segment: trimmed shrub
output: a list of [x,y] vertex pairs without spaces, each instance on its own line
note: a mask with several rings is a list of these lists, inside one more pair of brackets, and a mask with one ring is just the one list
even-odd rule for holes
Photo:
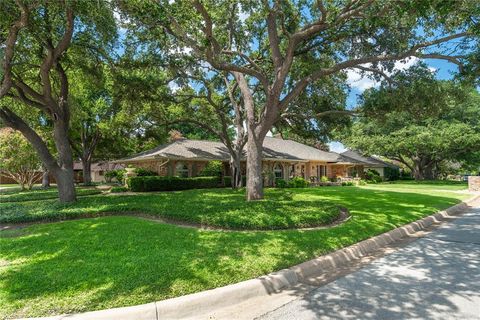
[[134,172],[135,172],[137,176],[158,176],[158,173],[154,171],[148,169],[142,168],[138,167],[140,168],[135,168]]
[[275,181],[275,186],[279,188],[287,188],[288,186],[288,184],[284,179],[278,178]]
[[377,170],[372,169],[368,169],[365,174],[366,180],[370,183],[379,183],[383,181],[382,177],[380,175]]
[[301,177],[295,177],[288,181],[288,187],[293,188],[302,188],[307,187],[309,186],[309,182],[303,178]]
[[123,169],[118,169],[116,170],[110,170],[105,172],[105,176],[106,182],[112,182],[113,178],[114,179],[118,182],[122,183],[125,172],[125,170]]
[[360,186],[364,186],[368,184],[367,183],[365,180],[359,180],[359,184]]
[[171,191],[192,189],[213,188],[221,187],[221,181],[220,177],[200,177],[190,178],[170,177],[148,176],[141,177],[133,177],[128,180],[128,186],[131,191],[138,192],[161,191]]
[[345,181],[340,185],[345,186],[353,186],[355,185],[353,181]]
[[126,192],[129,190],[125,187],[112,187],[110,191],[112,193],[119,193]]
[[205,167],[199,174],[199,176],[206,177],[208,177],[221,176],[223,171],[223,165],[221,161],[209,161]]
[[327,176],[323,176],[320,178],[320,182],[325,183],[330,181],[328,177]]

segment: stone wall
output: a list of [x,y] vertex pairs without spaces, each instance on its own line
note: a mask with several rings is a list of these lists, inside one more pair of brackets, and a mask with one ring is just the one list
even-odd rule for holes
[[479,191],[480,193],[480,176],[470,176],[468,177],[469,191]]

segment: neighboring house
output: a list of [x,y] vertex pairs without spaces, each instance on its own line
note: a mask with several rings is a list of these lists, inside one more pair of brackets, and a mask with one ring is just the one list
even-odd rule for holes
[[[92,182],[96,182],[98,183],[105,182],[105,177],[104,175],[106,171],[119,169],[123,169],[125,167],[121,164],[104,161],[105,162],[100,162],[92,163],[91,168]],[[83,183],[83,170],[81,162],[74,162],[74,177],[75,183]],[[0,184],[17,184],[14,180],[2,174],[0,170]],[[50,183],[55,183],[55,179],[53,175],[49,175]],[[36,182],[37,183],[41,183],[41,175]]]
[[[112,170],[122,169],[125,167],[121,164],[104,161],[102,162],[98,162],[92,163],[91,168],[91,172],[92,182],[100,183],[101,182],[105,182],[105,172]],[[83,168],[81,162],[74,162],[74,176],[75,182],[79,183],[83,182]]]
[[378,172],[382,178],[385,176],[385,168],[399,169],[399,167],[395,165],[381,160],[373,156],[369,156],[363,155],[357,151],[349,150],[340,154],[343,156],[363,163],[364,163],[364,170],[372,169]]
[[[310,181],[317,182],[323,175],[329,178],[352,177],[358,172],[363,174],[365,163],[341,155],[337,153],[324,151],[290,140],[285,140],[277,138],[266,137],[263,146],[263,170],[266,177],[289,179],[296,176],[302,177]],[[223,162],[223,174],[227,176],[231,175],[229,162],[230,155],[226,147],[220,142],[187,139],[179,138],[169,143],[161,145],[156,148],[138,154],[128,158],[117,160],[112,162],[144,168],[157,172],[161,176],[195,177],[203,170],[208,162],[214,160]],[[246,174],[245,153],[241,164],[242,174]],[[266,185],[271,185],[272,179],[266,178]]]

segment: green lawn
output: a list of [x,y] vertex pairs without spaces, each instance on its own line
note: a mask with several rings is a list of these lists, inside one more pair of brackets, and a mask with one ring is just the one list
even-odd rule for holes
[[339,206],[322,198],[313,198],[308,194],[294,191],[278,190],[269,190],[267,199],[255,202],[246,202],[244,191],[233,191],[229,189],[212,189],[210,190],[190,190],[186,191],[131,195],[119,195],[99,196],[79,198],[77,203],[66,205],[62,205],[55,200],[8,203],[0,204],[0,223],[13,222],[22,222],[40,220],[55,220],[72,218],[80,216],[94,216],[104,213],[144,213],[172,220],[209,226],[236,229],[280,229],[296,227],[309,227],[332,223],[339,216]]
[[[36,187],[31,190],[20,191],[19,188],[12,187],[5,190],[0,191],[0,204],[8,202],[18,202],[33,201],[51,199],[58,199],[58,190],[54,187],[47,189],[43,189],[39,187]],[[92,187],[77,187],[76,191],[78,196],[92,195],[101,193],[101,191]]]
[[377,184],[369,184],[368,187],[373,188],[385,190],[410,190],[414,192],[420,192],[424,190],[428,192],[436,190],[459,191],[468,189],[468,183],[463,181],[445,181],[441,180],[425,181],[418,181],[400,180],[398,181],[388,182]]
[[[200,291],[248,279],[293,265],[384,232],[457,203],[468,196],[460,193],[432,191],[419,193],[382,190],[379,185],[374,188],[333,187],[287,190],[266,189],[266,198],[291,197],[292,204],[288,208],[305,206],[309,202],[320,203],[324,201],[345,206],[351,211],[352,218],[344,224],[328,229],[305,231],[291,230],[287,231],[239,232],[210,231],[181,227],[130,217],[102,217],[31,226],[26,228],[0,232],[0,318],[9,317],[42,316],[140,304]],[[215,210],[226,211],[224,217],[230,219],[247,207],[237,193],[226,190],[205,190],[133,196],[94,196],[81,198],[78,204],[63,208],[50,201],[29,202],[18,214],[25,216],[33,212],[46,210],[50,207],[61,214],[75,214],[76,210],[96,211],[117,209],[153,212],[179,206],[178,213],[185,209],[197,212],[196,216],[215,215]],[[1,204],[0,216],[4,215],[4,208],[10,204]]]

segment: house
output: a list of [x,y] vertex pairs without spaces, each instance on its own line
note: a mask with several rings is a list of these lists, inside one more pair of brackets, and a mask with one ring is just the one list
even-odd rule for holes
[[[109,162],[105,161],[97,162],[91,164],[91,174],[92,182],[100,183],[101,182],[105,182],[105,172],[112,170],[123,169],[124,167],[123,165],[116,163]],[[76,183],[83,183],[83,169],[82,164],[79,160],[74,163],[74,178]]]
[[[363,173],[365,163],[333,152],[327,152],[290,140],[270,137],[266,137],[263,146],[263,171],[270,174],[264,176],[287,179],[298,176],[313,182],[318,182],[323,175],[331,179],[351,177],[357,176],[357,173]],[[195,177],[203,170],[209,161],[217,160],[223,162],[223,174],[227,176],[231,175],[230,164],[230,155],[227,149],[222,143],[213,141],[193,140],[178,138],[166,144],[161,145],[155,148],[124,159],[114,161],[115,163],[148,169],[156,172],[161,176]],[[241,166],[242,174],[246,175],[246,158],[244,154]],[[266,181],[267,186],[272,181]]]
[[341,155],[354,161],[360,162],[364,164],[364,171],[372,169],[378,172],[382,178],[385,177],[386,168],[389,168],[397,170],[400,168],[393,164],[383,161],[380,159],[373,156],[369,156],[363,155],[359,151],[348,150],[348,151],[341,153]]

